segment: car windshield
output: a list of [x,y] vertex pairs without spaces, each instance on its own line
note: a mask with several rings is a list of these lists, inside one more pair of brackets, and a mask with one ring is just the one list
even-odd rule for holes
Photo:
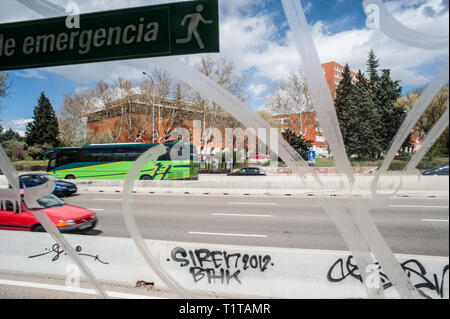
[[50,208],[57,207],[61,207],[65,205],[65,202],[60,199],[54,195],[52,194],[39,198],[37,201],[43,208]]

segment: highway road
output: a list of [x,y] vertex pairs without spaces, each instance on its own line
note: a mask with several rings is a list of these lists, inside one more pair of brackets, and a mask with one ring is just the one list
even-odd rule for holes
[[[330,201],[334,205],[345,205],[346,198],[340,197],[274,197],[175,195],[134,194],[134,211],[137,224],[144,238],[148,239],[219,244],[335,250],[348,250],[338,231],[321,206],[324,201]],[[394,253],[439,256],[449,256],[449,198],[390,198],[383,207],[370,210],[370,212],[382,234]],[[84,235],[116,237],[130,237],[124,223],[122,212],[122,195],[110,193],[82,193],[72,197],[65,198],[66,203],[92,209],[97,213],[100,222],[95,230],[87,231]],[[367,198],[359,198],[367,206]]]

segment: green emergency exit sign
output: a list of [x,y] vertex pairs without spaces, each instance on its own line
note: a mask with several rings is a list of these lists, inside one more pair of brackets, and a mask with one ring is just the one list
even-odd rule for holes
[[219,52],[219,25],[218,0],[200,0],[101,12],[80,15],[80,28],[67,28],[66,23],[67,17],[62,17],[5,24],[0,24],[0,70],[11,70],[84,63],[174,55]]

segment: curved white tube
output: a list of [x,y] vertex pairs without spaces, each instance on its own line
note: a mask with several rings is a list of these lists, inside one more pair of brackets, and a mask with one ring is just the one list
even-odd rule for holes
[[436,95],[449,79],[449,63],[447,62],[445,66],[443,66],[438,74],[427,87],[405,119],[393,140],[381,166],[377,171],[371,185],[371,191],[374,196],[377,192],[377,184],[381,175],[385,174],[394,158],[415,125],[425,111]]
[[[311,87],[314,104],[317,109],[319,122],[324,131],[324,134],[331,147],[333,144],[332,152],[334,156],[338,158],[335,163],[338,170],[346,173],[352,184],[354,180],[353,172],[347,156],[338,123],[336,114],[329,90],[328,91],[316,49],[300,1],[296,0],[282,0],[283,7],[295,39],[305,72],[306,77]],[[351,206],[352,217],[368,245],[372,250],[375,256],[396,287],[401,296],[407,298],[416,298],[421,297],[417,291],[406,276],[397,260],[379,232],[370,215],[367,206],[363,206],[357,200],[351,199],[348,201]],[[333,128],[334,133],[330,134]],[[327,128],[328,134],[325,132]]]
[[[159,58],[154,60],[158,66],[173,74],[188,84],[202,95],[202,97],[219,105],[238,120],[246,127],[270,128],[270,124],[265,121],[244,103],[232,95],[219,85],[212,80],[176,58]],[[360,269],[364,269],[373,262],[363,236],[354,225],[343,207],[323,201],[317,203],[324,208],[330,218],[337,227],[353,255]],[[282,159],[294,173],[303,178],[306,171],[311,173],[320,186],[323,192],[324,186],[320,178],[285,140],[279,135],[278,140],[281,147],[274,149]],[[383,296],[383,290],[366,287],[368,291],[369,298],[378,298]],[[361,271],[361,276],[365,279],[367,274]]]
[[166,148],[161,144],[160,144],[151,148],[142,154],[135,162],[129,171],[124,182],[123,191],[122,211],[126,226],[136,246],[145,260],[155,273],[167,286],[183,298],[192,298],[189,293],[172,278],[158,263],[145,243],[135,221],[134,217],[132,199],[132,193],[136,179],[144,166],[151,161],[155,162],[160,156],[166,153]]
[[406,45],[422,49],[443,49],[449,47],[449,36],[436,36],[424,34],[407,27],[394,18],[390,12],[386,8],[381,0],[364,0],[363,5],[365,12],[375,20],[375,27],[380,29],[384,34],[393,39]]
[[43,16],[48,17],[59,16],[63,16],[67,14],[66,10],[63,8],[49,1],[45,0],[15,0],[18,2]]
[[408,163],[404,171],[410,172],[414,172],[416,168],[419,163],[429,150],[436,142],[446,129],[449,125],[449,109],[448,106],[446,110],[439,120],[433,127],[427,135],[422,144],[420,148],[414,155]]

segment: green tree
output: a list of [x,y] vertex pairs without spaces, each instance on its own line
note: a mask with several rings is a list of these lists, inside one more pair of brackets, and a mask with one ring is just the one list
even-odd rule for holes
[[28,146],[31,146],[48,144],[56,148],[59,144],[59,138],[58,140],[59,132],[58,121],[54,110],[48,98],[46,97],[44,92],[42,92],[38,100],[38,105],[35,107],[33,121],[27,125],[26,134],[26,142]]
[[[433,100],[424,113],[418,122],[418,127],[420,131],[427,135],[441,117],[445,111],[448,107],[449,103],[449,87],[447,86],[440,90],[440,91]],[[438,140],[434,146],[430,150],[427,157],[431,160],[434,155],[445,155],[449,153],[449,133],[448,128]]]
[[13,157],[13,152],[19,150],[23,151],[25,148],[25,142],[18,140],[13,139],[11,140],[7,140],[2,143],[2,145],[7,155],[11,158]]
[[23,139],[20,135],[20,134],[10,128],[5,132],[2,135],[2,140],[5,141],[12,140],[23,141]]
[[3,127],[0,122],[0,144],[2,144],[4,140],[3,137]]
[[392,81],[390,74],[390,70],[383,69],[382,74],[376,87],[375,106],[379,115],[380,121],[376,123],[377,129],[377,133],[380,143],[380,151],[387,151],[393,138],[394,138],[399,127],[400,127],[406,116],[407,111],[405,107],[396,106],[396,102],[401,96],[402,89],[399,84],[399,81]]
[[[449,87],[445,86],[439,92],[425,111],[415,126],[414,130],[420,133],[423,138],[428,133],[440,118],[448,106],[449,92]],[[428,153],[429,160],[432,160],[432,156],[448,156],[449,152],[449,130],[447,128]],[[397,100],[396,107],[401,107],[407,110],[412,109],[423,92],[425,88],[419,88],[410,92],[404,97]]]
[[367,73],[369,77],[368,78],[371,84],[372,84],[372,88],[375,88],[378,84],[380,80],[380,77],[378,73],[379,62],[373,49],[371,49],[369,53],[367,64]]
[[283,137],[292,147],[304,160],[308,159],[308,153],[311,148],[313,142],[309,140],[305,140],[303,136],[289,129],[281,134]]
[[[2,98],[7,97],[10,93],[9,74],[8,72],[0,72],[0,98]],[[2,109],[2,104],[0,99],[0,112]]]
[[342,75],[343,77],[340,82],[336,90],[335,107],[338,119],[341,127],[342,134],[346,135],[342,130],[346,126],[343,123],[345,119],[343,117],[343,111],[348,107],[353,88],[351,73],[350,68],[348,64],[346,64]]
[[379,114],[377,114],[371,93],[371,85],[360,70],[357,77],[358,82],[354,86],[346,108],[343,109],[342,114],[344,120],[342,124],[346,133],[343,136],[347,152],[349,156],[355,156],[361,159],[367,159],[375,157],[379,152],[379,138],[377,137],[376,124],[379,120]]
[[55,146],[46,143],[42,145],[36,145],[29,147],[28,146],[27,152],[29,156],[31,156],[33,160],[43,160],[44,156],[44,154],[48,151],[52,150],[54,147]]
[[350,156],[354,155],[363,158],[378,158],[388,149],[391,142],[406,116],[407,110],[404,106],[396,103],[401,96],[401,88],[398,81],[391,80],[390,70],[384,69],[379,72],[378,68],[380,63],[375,53],[372,49],[369,53],[365,78],[360,70],[357,85],[352,85],[351,73],[347,64],[343,73],[343,77],[336,91],[335,107],[345,145]]

